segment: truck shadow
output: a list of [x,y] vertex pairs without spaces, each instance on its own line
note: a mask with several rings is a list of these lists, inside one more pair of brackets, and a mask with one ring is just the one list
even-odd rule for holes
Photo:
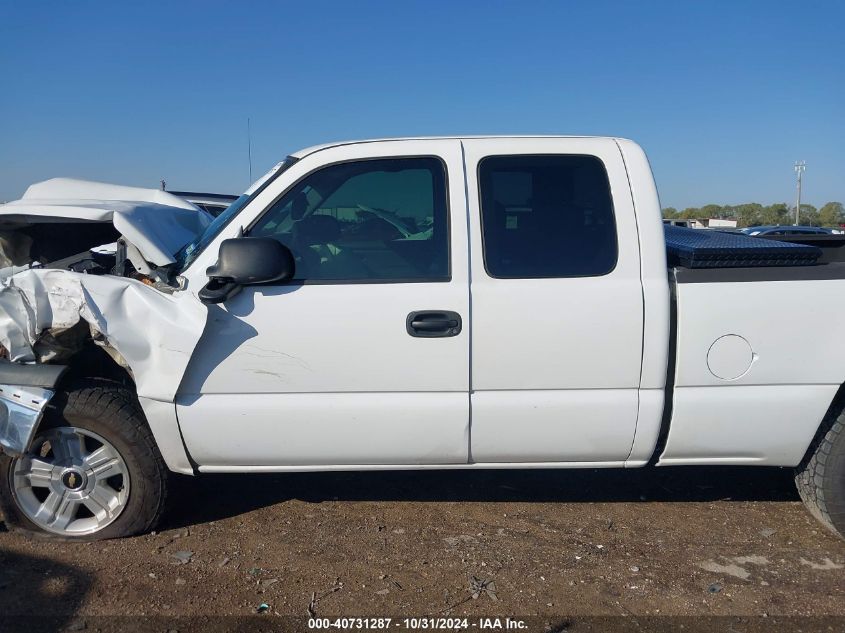
[[593,502],[700,502],[723,501],[798,501],[791,469],[758,467],[666,467],[641,469],[541,470],[466,470],[295,473],[275,474],[208,474],[195,477],[175,477],[169,512],[162,527],[173,528],[223,519],[292,499],[315,503],[327,501],[427,501],[580,503]]
[[86,598],[92,585],[91,577],[81,569],[52,560],[0,549],[0,613],[2,617],[0,628],[4,633],[22,632],[33,633],[62,630],[74,623],[75,614]]

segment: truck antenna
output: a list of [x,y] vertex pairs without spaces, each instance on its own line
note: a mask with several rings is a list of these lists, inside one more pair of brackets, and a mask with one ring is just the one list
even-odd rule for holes
[[248,117],[247,120],[248,152],[249,176],[249,184],[253,183],[252,170],[251,147],[251,124],[250,117]]

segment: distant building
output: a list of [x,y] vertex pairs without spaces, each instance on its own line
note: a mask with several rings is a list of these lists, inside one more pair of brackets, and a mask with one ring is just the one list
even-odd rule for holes
[[737,228],[737,219],[724,219],[714,218],[707,220],[707,226],[710,228]]
[[664,218],[663,221],[664,224],[689,228],[701,229],[708,228],[737,228],[737,219],[706,218],[686,219],[668,219]]

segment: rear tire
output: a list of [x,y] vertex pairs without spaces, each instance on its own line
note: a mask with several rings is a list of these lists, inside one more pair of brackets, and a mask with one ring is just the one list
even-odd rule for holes
[[75,541],[90,541],[128,536],[152,530],[165,509],[168,473],[134,392],[121,385],[107,380],[90,379],[73,384],[54,396],[36,433],[36,437],[28,455],[18,458],[0,454],[0,507],[8,527],[52,539]]
[[799,494],[809,511],[828,529],[839,536],[845,539],[845,410],[840,406],[830,412],[823,422],[802,463],[797,467],[795,479]]

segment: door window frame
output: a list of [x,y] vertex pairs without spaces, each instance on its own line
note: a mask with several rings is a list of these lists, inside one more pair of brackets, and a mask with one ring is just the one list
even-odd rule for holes
[[[276,204],[304,181],[319,171],[339,165],[377,161],[415,159],[435,159],[441,167],[443,176],[443,201],[445,217],[447,267],[446,276],[438,277],[428,277],[372,279],[367,278],[343,280],[322,280],[318,279],[310,280],[293,280],[281,283],[271,282],[264,284],[252,284],[252,286],[278,286],[297,287],[307,285],[336,285],[369,284],[426,283],[448,283],[452,281],[452,241],[449,173],[447,165],[442,157],[434,154],[418,154],[404,155],[388,156],[371,156],[334,161],[320,165],[305,174],[295,181],[271,201],[262,212],[251,221],[248,226],[244,228],[243,235],[247,237],[256,225],[274,208]],[[436,191],[433,191],[436,200]]]

